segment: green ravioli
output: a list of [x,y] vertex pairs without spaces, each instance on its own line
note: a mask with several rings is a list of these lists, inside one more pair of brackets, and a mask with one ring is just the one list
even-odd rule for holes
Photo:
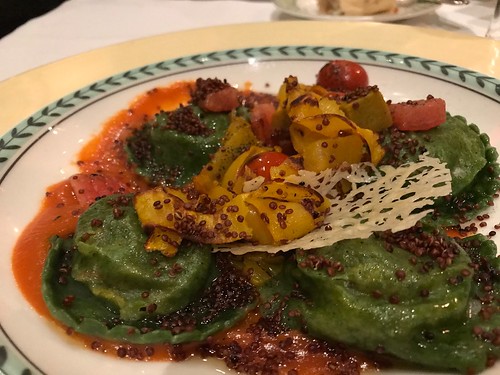
[[485,146],[478,132],[472,127],[467,124],[464,118],[448,116],[447,120],[444,124],[425,132],[412,132],[411,137],[418,140],[420,144],[424,145],[430,155],[438,158],[445,163],[450,170],[452,177],[452,194],[456,195],[470,185],[479,171],[486,165]]
[[[496,314],[488,320],[481,319],[475,310],[471,318],[471,300],[476,290],[470,256],[457,244],[447,250],[453,253],[453,262],[443,269],[433,255],[416,256],[395,245],[387,246],[382,239],[373,236],[367,239],[346,240],[325,248],[299,254],[294,275],[307,300],[303,305],[302,314],[308,334],[331,341],[345,343],[364,350],[389,354],[409,362],[440,369],[454,369],[463,372],[470,370],[480,371],[485,368],[488,356],[492,354],[498,355],[500,350],[491,343],[474,336],[472,328],[483,325],[487,331],[500,326],[500,315]],[[498,271],[498,264],[494,263],[494,276]],[[441,237],[440,241],[454,242],[450,239]],[[335,272],[330,271],[334,264],[337,268]]]
[[102,199],[91,206],[79,219],[75,235],[75,245],[78,250],[74,256],[72,274],[75,280],[85,283],[94,294],[114,303],[119,309],[121,318],[127,320],[140,318],[148,314],[148,310],[154,309],[156,313],[165,314],[175,311],[188,304],[203,288],[212,265],[212,259],[209,247],[200,247],[180,250],[177,256],[169,259],[157,252],[146,252],[143,247],[147,237],[143,231],[132,203],[132,195],[113,195]]
[[[230,120],[230,115],[226,113],[207,113],[195,106],[190,105],[171,112],[161,112],[157,114],[154,121],[146,124],[135,132],[134,136],[127,140],[126,149],[131,160],[139,174],[145,177],[154,185],[169,185],[180,186],[190,181],[210,159],[209,157],[219,148],[221,139],[228,127]],[[171,123],[175,121],[182,121],[187,124],[194,123],[179,129]]]
[[131,204],[131,195],[114,195],[102,199],[95,203],[80,218],[74,238],[63,239],[54,237],[49,255],[44,268],[42,290],[46,303],[54,317],[76,331],[98,337],[132,343],[154,343],[159,342],[178,343],[200,341],[222,330],[229,328],[245,316],[256,304],[256,292],[246,276],[235,270],[223,255],[214,255],[209,246],[189,245],[183,243],[175,257],[168,258],[157,252],[146,252],[143,247],[146,238]]
[[[436,214],[431,218],[434,224],[446,226],[455,225],[462,219],[472,219],[487,207],[493,196],[500,187],[500,182],[497,178],[500,174],[500,168],[497,162],[498,154],[495,148],[491,146],[488,136],[480,132],[479,128],[473,124],[468,124],[464,117],[448,115],[445,123],[428,131],[418,132],[400,132],[395,138],[390,131],[383,133],[382,143],[386,148],[387,152],[382,163],[400,164],[408,160],[413,161],[417,159],[419,154],[426,152],[431,156],[439,158],[450,170],[452,178],[452,193],[450,197],[438,198],[435,205]],[[395,151],[394,145],[398,146]]]

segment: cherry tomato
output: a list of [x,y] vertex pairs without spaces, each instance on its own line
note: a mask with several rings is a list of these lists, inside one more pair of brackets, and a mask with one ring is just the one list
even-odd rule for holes
[[271,180],[270,171],[271,167],[281,165],[288,157],[287,155],[280,152],[272,151],[268,151],[255,156],[254,158],[247,163],[247,167],[254,173],[259,176],[263,177],[267,180]]
[[368,76],[364,68],[355,62],[346,60],[332,60],[322,67],[317,76],[317,84],[322,86],[330,90],[341,91],[351,91],[359,87],[364,87],[368,86]]

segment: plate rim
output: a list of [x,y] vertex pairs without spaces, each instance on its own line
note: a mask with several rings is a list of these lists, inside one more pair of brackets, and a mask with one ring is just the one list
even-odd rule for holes
[[[500,66],[497,62],[499,56],[495,53],[500,47],[500,41],[490,40],[476,36],[437,28],[405,25],[398,23],[308,21],[296,19],[277,22],[258,22],[197,27],[191,29],[157,34],[106,45],[60,59],[24,72],[0,82],[0,99],[10,111],[0,111],[0,135],[45,105],[92,82],[112,75],[119,71],[130,69],[157,61],[185,55],[215,50],[263,45],[310,44],[329,44],[385,50],[389,47],[395,52],[420,56],[451,63],[500,78]],[[63,80],[58,79],[61,71],[74,71],[79,68],[80,74],[70,76]],[[461,53],[469,49],[475,51],[474,55]],[[202,44],[198,43],[202,34],[206,42]],[[19,105],[18,97],[28,98]],[[291,39],[290,33],[291,28],[296,32]],[[220,35],[226,35],[221,40]]]
[[[431,77],[442,79],[472,90],[484,96],[485,87],[492,89],[486,96],[500,104],[500,80],[474,71],[438,61],[405,54],[370,49],[339,46],[311,45],[283,45],[281,46],[267,46],[219,50],[169,59],[123,71],[85,86],[49,104],[8,130],[0,139],[0,185],[9,172],[14,158],[20,158],[31,140],[49,127],[59,119],[63,119],[70,113],[95,99],[115,93],[119,87],[127,88],[136,83],[142,84],[151,79],[158,79],[169,75],[158,76],[162,72],[175,72],[170,65],[176,66],[180,72],[186,72],[190,64],[206,67],[214,67],[232,62],[236,64],[245,64],[249,58],[258,58],[262,61],[284,60],[289,61],[294,52],[297,60],[329,60],[333,58],[349,58],[358,62],[424,74]],[[17,349],[16,343],[12,341],[0,321],[0,371],[4,370],[6,365],[26,367],[23,371],[34,371],[43,372]],[[13,357],[9,355],[7,346],[16,353]]]
[[[491,86],[492,94],[491,98],[500,102],[500,80],[475,71],[439,61],[405,54],[361,48],[355,48],[339,46],[301,45],[285,45],[281,46],[266,46],[229,49],[189,55],[165,60],[124,71],[92,83],[65,96],[47,105],[13,127],[0,137],[0,172],[11,156],[35,134],[56,118],[75,108],[75,102],[83,101],[94,98],[104,93],[109,94],[116,88],[128,82],[142,82],[155,75],[154,70],[171,71],[169,65],[178,65],[181,69],[190,64],[197,64],[205,66],[216,66],[221,64],[221,58],[227,57],[231,61],[238,59],[253,58],[260,53],[262,60],[272,58],[290,60],[291,54],[295,52],[299,58],[310,60],[315,58],[323,60],[334,58],[340,58],[344,55],[355,61],[390,66],[396,69],[415,71],[415,63],[427,75],[457,83],[465,87],[473,88],[469,85],[477,85],[476,91]],[[32,134],[27,129],[35,129]],[[306,56],[307,52],[314,55]],[[3,174],[0,178],[0,184],[3,178]]]

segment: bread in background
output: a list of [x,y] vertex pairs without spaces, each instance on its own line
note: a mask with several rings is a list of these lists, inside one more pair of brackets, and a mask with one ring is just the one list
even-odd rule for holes
[[395,11],[396,9],[396,0],[338,0],[340,9],[343,14],[348,15],[356,16],[377,14],[382,12]]
[[349,16],[358,16],[371,15],[384,12],[395,12],[397,9],[396,4],[396,0],[317,0],[318,9],[320,13],[329,14],[343,14]]
[[317,2],[318,8],[320,13],[332,14],[339,13],[340,11],[340,1],[338,0],[317,0]]

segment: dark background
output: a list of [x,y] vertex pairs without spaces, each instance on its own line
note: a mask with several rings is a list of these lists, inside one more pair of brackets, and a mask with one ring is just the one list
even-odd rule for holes
[[58,6],[66,0],[0,0],[0,38],[1,38],[14,30],[19,26],[23,24],[30,19],[42,15]]

